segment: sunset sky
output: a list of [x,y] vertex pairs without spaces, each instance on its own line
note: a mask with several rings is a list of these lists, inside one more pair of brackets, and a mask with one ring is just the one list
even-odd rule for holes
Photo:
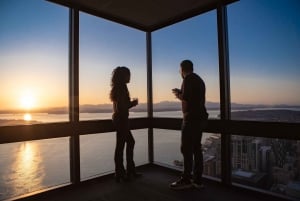
[[[228,6],[228,16],[231,87],[231,100],[236,103],[259,104],[281,104],[300,105],[300,0],[276,0],[271,3],[267,0],[243,0]],[[29,109],[43,107],[59,107],[68,105],[68,8],[45,1],[35,0],[0,0],[0,89],[1,93],[0,104],[0,110],[15,109]],[[129,87],[132,98],[137,96],[141,102],[146,102],[146,33],[80,12],[80,104],[95,104],[110,103],[108,96],[110,88],[110,78],[112,70],[117,66],[127,66],[131,69],[132,77]],[[190,59],[194,62],[195,70],[205,81],[207,89],[207,101],[219,102],[219,86],[216,11],[212,11],[205,14],[163,29],[158,30],[152,33],[153,47],[153,78],[154,102],[165,101],[175,101],[171,89],[175,87],[180,87],[181,79],[178,72],[180,60]]]

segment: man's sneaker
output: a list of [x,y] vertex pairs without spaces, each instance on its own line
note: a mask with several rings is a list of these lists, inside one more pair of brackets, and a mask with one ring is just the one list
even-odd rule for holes
[[193,186],[192,182],[188,179],[180,178],[179,180],[174,182],[170,184],[170,188],[174,190],[180,190],[187,189],[193,187]]
[[203,189],[204,187],[203,183],[200,181],[194,180],[192,184],[193,184],[193,186],[197,189]]

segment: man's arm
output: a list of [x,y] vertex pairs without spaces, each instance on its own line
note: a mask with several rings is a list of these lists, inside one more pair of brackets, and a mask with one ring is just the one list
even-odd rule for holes
[[182,109],[183,113],[187,112],[187,102],[183,99],[183,95],[180,89],[175,88],[175,89],[172,90],[176,98],[178,98],[182,103]]
[[182,112],[185,113],[187,112],[187,102],[186,101],[182,99],[181,101],[182,103]]

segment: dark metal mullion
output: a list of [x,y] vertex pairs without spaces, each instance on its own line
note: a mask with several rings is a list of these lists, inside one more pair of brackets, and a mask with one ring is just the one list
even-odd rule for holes
[[69,27],[70,31],[69,40],[69,60],[70,58],[69,65],[69,117],[72,127],[72,133],[70,139],[70,176],[72,184],[78,184],[80,181],[80,152],[79,137],[79,133],[77,129],[79,122],[79,11],[76,9],[70,8],[70,23]]
[[[228,33],[227,18],[227,13],[225,5],[219,5],[217,9],[217,14],[218,36],[219,62],[220,96],[221,120],[230,120],[230,85],[229,62]],[[221,153],[222,163],[221,161],[222,167],[221,171],[222,173],[222,183],[227,185],[231,185],[231,152],[230,147],[231,141],[231,137],[229,133],[222,132],[221,143]]]
[[148,128],[148,153],[149,163],[153,163],[154,159],[153,136],[153,128],[152,124],[153,116],[153,97],[152,78],[152,41],[151,32],[146,32],[146,43],[147,63],[147,106],[149,127]]

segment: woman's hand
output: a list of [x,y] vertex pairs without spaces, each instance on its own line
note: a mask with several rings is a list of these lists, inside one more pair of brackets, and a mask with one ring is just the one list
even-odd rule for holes
[[138,98],[133,98],[132,103],[131,101],[132,105],[133,106],[139,105],[138,104]]

